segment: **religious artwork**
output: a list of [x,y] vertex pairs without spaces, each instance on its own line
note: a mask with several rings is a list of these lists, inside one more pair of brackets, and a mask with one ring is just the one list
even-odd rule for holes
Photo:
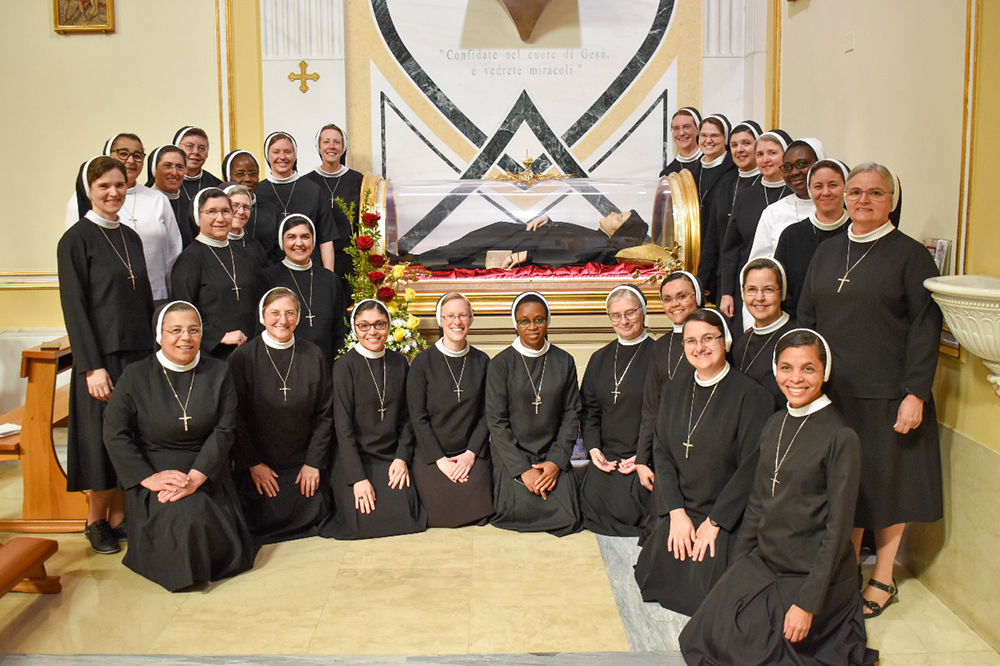
[[82,32],[96,32],[107,33],[114,32],[114,0],[53,0],[54,20],[54,30],[59,33]]

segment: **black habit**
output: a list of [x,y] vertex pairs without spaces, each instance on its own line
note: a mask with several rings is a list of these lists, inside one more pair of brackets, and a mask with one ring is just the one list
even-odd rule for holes
[[[341,176],[327,177],[314,170],[302,176],[320,186],[321,195],[328,194],[325,199],[330,205],[331,215],[339,237],[333,241],[335,253],[335,273],[342,278],[353,271],[352,259],[345,250],[357,225],[361,181],[363,177],[360,172],[349,170]],[[355,206],[355,219],[350,221],[335,199],[340,197],[348,206],[353,202]]]
[[[576,532],[581,522],[577,480],[569,462],[578,435],[581,403],[574,359],[566,351],[551,345],[542,357],[525,357],[513,347],[504,348],[490,363],[487,377],[486,416],[489,428],[494,466],[494,501],[495,515],[491,522],[497,527],[525,532],[549,532],[559,537]],[[534,465],[553,461],[561,470],[556,487],[548,493],[546,499],[529,491],[520,477]],[[531,384],[540,389],[541,402],[535,406],[535,390]]]
[[[643,393],[647,371],[654,354],[655,342],[651,337],[638,344],[630,346],[622,345],[616,340],[595,352],[588,363],[582,383],[582,431],[585,450],[599,449],[608,461],[621,461],[635,456],[641,420]],[[584,474],[580,490],[580,503],[584,527],[596,533],[615,536],[637,536],[648,513],[650,492],[641,485],[637,473],[623,474],[618,471],[603,472],[590,461]]]
[[357,229],[360,218],[360,202],[362,194],[361,190],[364,176],[360,171],[349,169],[341,176],[325,176],[315,171],[315,170],[303,176],[313,181],[318,185],[326,185],[329,196],[328,200],[333,204],[337,198],[341,198],[349,209],[353,203],[354,209],[354,216],[349,221],[352,229]]
[[[879,653],[867,649],[862,600],[858,590],[858,568],[850,538],[861,467],[861,452],[858,437],[831,405],[805,416],[792,417],[785,409],[771,417],[760,438],[760,459],[742,527],[734,550],[735,562],[717,584],[680,635],[680,645],[687,664],[875,664]],[[784,616],[793,604],[814,615],[807,637],[794,645],[783,637]],[[781,463],[776,473],[776,458]]]
[[222,180],[208,171],[203,169],[198,178],[191,178],[185,175],[182,184],[180,192],[180,197],[183,201],[182,206],[186,206],[189,210],[194,198],[200,190],[213,187],[218,187],[222,184]]
[[[925,246],[895,229],[877,240],[859,244],[843,234],[820,245],[809,267],[798,308],[799,324],[821,332],[831,346],[834,359],[831,394],[849,426],[860,435],[862,448],[862,473],[855,527],[877,529],[908,522],[933,522],[943,517],[942,469],[937,420],[932,391],[942,327],[942,313],[922,283],[939,272]],[[893,430],[900,404],[908,393],[925,401],[921,426],[904,435]],[[839,282],[847,265],[853,265],[846,283]],[[858,323],[863,322],[864,334],[859,336]],[[849,247],[851,254],[850,264],[845,264]]]
[[738,172],[738,169],[733,161],[730,153],[726,150],[719,165],[709,167],[703,161],[697,173],[693,174],[698,188],[700,207],[701,238],[705,240],[708,236],[708,227],[713,214],[713,210],[716,203],[716,194],[726,177],[733,172]]
[[706,223],[703,227],[702,241],[697,276],[710,300],[718,304],[721,297],[720,290],[721,262],[722,245],[731,219],[736,199],[739,193],[752,187],[760,178],[759,172],[753,171],[753,175],[745,176],[737,169],[732,169],[723,175],[713,194],[713,200],[709,210]]
[[[107,410],[104,429],[105,442],[126,493],[126,519],[129,529],[129,544],[123,563],[134,571],[173,592],[197,583],[216,581],[251,569],[257,552],[242,513],[230,473],[229,455],[233,442],[238,398],[226,363],[203,355],[195,369],[180,373],[165,369],[154,355],[127,367],[115,388]],[[194,493],[174,502],[161,503],[155,494],[140,483],[157,472],[197,470],[209,478]],[[187,397],[191,391],[186,413],[189,420],[182,422],[183,412],[174,395]]]
[[[641,423],[638,435],[636,464],[641,464],[653,468],[654,464],[652,452],[653,434],[659,411],[661,394],[670,383],[675,381],[685,383],[693,376],[694,369],[685,356],[683,342],[683,332],[679,326],[661,336],[654,344],[651,366],[646,373],[642,397]],[[657,500],[654,493],[653,501]]]
[[285,216],[295,213],[307,216],[314,224],[316,235],[312,257],[313,261],[322,264],[320,249],[321,244],[327,242],[337,243],[340,238],[328,201],[316,183],[304,177],[300,177],[289,183],[276,183],[267,178],[259,183],[256,193],[259,211],[252,233],[264,248],[270,262],[279,262],[285,255],[278,241],[278,226]]
[[[218,358],[225,359],[235,349],[235,345],[221,344],[221,340],[228,331],[241,330],[248,339],[256,335],[258,323],[258,302],[263,293],[264,282],[259,266],[243,247],[230,242],[226,247],[215,247],[196,241],[182,251],[174,265],[171,275],[172,298],[191,302],[200,312],[203,322],[202,349]],[[232,277],[235,265],[235,281],[240,289],[236,293]]]
[[[414,533],[427,529],[427,518],[413,486],[391,489],[388,484],[388,470],[394,459],[401,459],[412,469],[414,438],[407,407],[405,389],[408,366],[405,356],[387,349],[383,358],[369,359],[353,348],[337,360],[333,368],[334,422],[337,441],[331,478],[334,508],[330,518],[321,530],[321,535],[341,539],[358,539]],[[355,508],[353,485],[363,480],[371,481],[375,494],[375,510],[367,515]],[[385,409],[384,418],[380,417],[380,405]],[[380,404],[380,392],[385,402]]]
[[[694,375],[687,382],[673,382],[664,391],[656,425],[654,449],[658,519],[652,532],[644,543],[635,566],[635,577],[644,601],[656,601],[666,608],[687,615],[692,615],[732,561],[732,546],[742,519],[758,460],[761,429],[773,410],[771,397],[754,381],[731,368],[716,385],[709,387],[697,385]],[[696,529],[709,517],[718,523],[720,530],[715,542],[715,558],[707,554],[702,562],[675,559],[667,547],[671,523],[670,510],[683,508]]]
[[817,249],[822,242],[846,233],[851,223],[849,217],[838,229],[826,230],[817,228],[809,217],[788,227],[781,233],[775,252],[774,258],[781,263],[785,270],[787,279],[787,290],[783,308],[787,312],[794,318],[797,313],[798,303],[809,265]]
[[[92,397],[88,390],[85,373],[102,368],[106,370],[115,389],[122,371],[128,364],[146,357],[152,352],[153,338],[149,324],[153,311],[153,298],[140,238],[134,230],[123,225],[108,230],[85,217],[68,229],[60,239],[57,249],[60,301],[73,355],[68,432],[67,491],[114,490],[118,485],[116,474],[103,444],[102,426],[106,403]],[[125,262],[130,260],[134,283],[129,279],[130,271]]]
[[733,344],[733,360],[735,368],[756,381],[770,393],[774,400],[774,407],[771,411],[778,411],[786,404],[786,400],[777,383],[772,366],[773,354],[779,339],[787,332],[797,327],[793,318],[789,317],[782,323],[782,318],[770,325],[759,330],[755,328],[748,329]]
[[237,239],[231,237],[229,240],[231,244],[244,248],[257,265],[262,272],[270,266],[271,262],[267,259],[265,251],[259,242],[249,233],[245,233],[242,237]]
[[[482,522],[493,514],[492,480],[488,430],[485,418],[486,380],[489,358],[485,353],[470,346],[468,353],[460,358],[443,354],[437,346],[432,346],[416,356],[409,370],[406,392],[410,416],[416,440],[415,460],[411,470],[420,501],[426,510],[430,527],[456,527]],[[476,457],[466,483],[453,483],[436,466],[437,459],[461,454],[470,450]]]
[[308,340],[319,347],[328,364],[332,366],[348,332],[348,325],[345,318],[346,306],[340,280],[331,272],[315,261],[310,268],[304,271],[292,269],[282,263],[275,264],[265,271],[264,278],[267,288],[284,287],[296,294],[300,301],[300,315],[295,334],[297,339]]
[[[251,532],[261,545],[317,535],[320,525],[329,513],[329,490],[326,472],[330,457],[333,417],[331,371],[318,346],[296,336],[294,345],[288,349],[269,348],[262,337],[257,337],[238,349],[228,358],[239,401],[234,458],[237,489]],[[258,492],[250,474],[250,468],[262,463],[277,474],[278,494],[273,498]],[[321,471],[321,485],[312,497],[305,497],[295,480],[304,464]]]
[[167,197],[182,239],[182,247],[185,248],[193,241],[198,232],[191,220],[191,202],[179,191],[176,197]]

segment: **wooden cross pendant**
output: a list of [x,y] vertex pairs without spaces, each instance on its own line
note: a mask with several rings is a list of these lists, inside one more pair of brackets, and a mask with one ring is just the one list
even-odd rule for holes
[[384,420],[384,414],[386,410],[386,408],[382,407],[377,410],[380,414],[380,420]]
[[235,291],[237,300],[239,301],[240,299],[239,293],[240,289],[237,284],[234,283],[234,288],[231,289]]
[[133,290],[135,290],[135,281],[136,279],[134,275],[130,269],[128,278],[131,282]]
[[776,485],[781,483],[777,480],[777,473],[775,473],[775,475],[771,478],[772,484],[772,498],[775,494]]
[[457,388],[452,391],[455,392],[457,396],[457,402],[460,402],[461,398],[461,393],[464,391],[458,386],[455,387]]
[[183,422],[184,430],[186,433],[188,430],[188,422],[192,417],[186,415],[186,412],[182,417],[178,417],[178,420],[180,420]]
[[840,293],[845,283],[850,282],[845,273],[845,276],[841,278],[836,279],[840,282],[840,286],[838,288],[837,293]]
[[612,394],[614,398],[614,403],[612,404],[617,404],[617,399],[621,393],[618,389],[617,385],[612,393]]
[[313,320],[315,317],[315,315],[309,314],[304,317],[308,320],[310,328],[311,327],[313,326]]
[[537,415],[539,412],[539,407],[542,401],[540,395],[536,395],[535,401],[531,403],[535,408],[535,414]]
[[287,392],[291,390],[291,389],[284,385],[283,384],[283,388],[277,389],[283,393],[283,400],[287,402]]
[[692,444],[688,441],[687,441],[682,444],[685,448],[685,459],[688,459],[691,448],[693,448],[693,444]]

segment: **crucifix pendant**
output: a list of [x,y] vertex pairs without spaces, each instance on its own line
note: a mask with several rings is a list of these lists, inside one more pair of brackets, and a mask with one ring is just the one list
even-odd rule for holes
[[282,218],[289,216],[287,210],[284,210],[282,214]]
[[840,293],[845,283],[851,281],[847,278],[847,274],[845,272],[845,276],[841,278],[836,279],[840,282],[840,286],[838,288],[837,293]]
[[612,404],[617,404],[617,399],[621,393],[618,389],[617,385],[612,393],[614,399],[614,403]]
[[384,420],[384,414],[386,410],[386,408],[382,407],[377,410],[380,414],[380,420]]
[[135,290],[135,277],[131,270],[130,270],[128,278],[131,282],[133,290]]
[[455,387],[457,388],[452,391],[455,392],[457,396],[457,402],[460,402],[461,398],[462,389],[458,386]]
[[183,422],[184,430],[186,433],[188,430],[188,422],[192,417],[186,415],[186,411],[182,417],[178,417],[178,420],[180,420]]
[[315,317],[315,315],[309,314],[304,317],[308,320],[310,328],[311,327],[313,326],[313,320]]
[[691,448],[693,448],[693,444],[692,444],[688,441],[687,441],[682,444],[685,448],[685,459],[688,459]]
[[775,473],[775,475],[771,478],[772,484],[771,490],[772,492],[772,498],[775,494],[776,485],[781,483],[777,480],[777,473]]
[[130,216],[130,220],[134,225],[138,220],[134,216]]
[[277,389],[283,393],[283,400],[287,402],[287,392],[291,390],[292,389],[288,388],[285,384],[281,389]]
[[236,297],[239,302],[240,298],[239,293],[240,289],[237,284],[234,283],[234,288],[231,290],[235,291]]
[[537,415],[539,412],[539,407],[542,401],[540,395],[536,394],[535,399],[535,401],[531,403],[535,408],[535,414]]

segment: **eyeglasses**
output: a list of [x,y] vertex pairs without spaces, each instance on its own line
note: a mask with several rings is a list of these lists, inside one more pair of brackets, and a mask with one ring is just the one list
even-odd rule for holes
[[230,208],[220,209],[211,208],[206,210],[199,210],[199,216],[215,217],[220,215],[225,218],[231,217],[233,213]]
[[186,329],[178,327],[174,327],[166,330],[164,332],[172,336],[180,336],[186,332],[192,336],[197,336],[201,335],[202,329],[199,327],[191,327]]
[[251,170],[249,171],[237,171],[232,173],[232,176],[237,179],[241,179],[247,177],[254,178],[258,178],[260,172],[257,170]]
[[208,146],[198,145],[189,142],[187,143],[181,144],[181,148],[182,148],[186,151],[192,152],[196,152],[202,154],[208,154]]
[[690,131],[696,129],[692,123],[688,125],[680,126],[675,125],[671,126],[671,132],[675,134],[684,131]]
[[793,169],[802,170],[807,170],[814,162],[807,159],[799,159],[792,163],[786,162],[780,165],[780,170],[784,173],[790,173]]
[[744,294],[747,300],[753,300],[758,294],[762,293],[766,298],[770,298],[779,293],[779,289],[769,286],[759,289],[755,286],[749,286],[744,288]]
[[134,159],[134,162],[141,163],[145,157],[145,153],[140,151],[131,152],[126,149],[118,149],[112,151],[119,160],[124,163],[130,158]]
[[857,188],[851,188],[846,191],[846,199],[854,201],[860,199],[863,194],[867,194],[870,200],[874,202],[882,202],[889,194],[888,192],[881,189],[875,188],[864,190]]
[[693,296],[693,293],[685,292],[680,292],[674,297],[666,296],[661,298],[663,304],[668,306],[674,302],[678,302],[679,303],[687,300]]
[[176,164],[168,162],[164,162],[159,165],[159,167],[167,171],[186,171],[186,166],[181,163]]
[[537,327],[539,327],[547,324],[547,318],[543,317],[537,317],[533,319],[524,318],[516,320],[516,323],[519,328],[525,328],[532,324],[533,324]]
[[717,140],[722,138],[722,134],[718,133],[699,133],[699,137],[703,139],[710,139]]
[[249,213],[252,209],[250,205],[236,203],[238,204],[233,204],[233,211],[236,212],[240,212],[240,211]]
[[640,308],[632,308],[634,309],[627,310],[622,313],[610,313],[609,318],[611,322],[616,324],[620,322],[623,318],[628,321],[635,320],[641,310]]
[[722,335],[714,335],[708,334],[700,338],[685,338],[683,341],[683,345],[687,348],[693,348],[700,345],[703,346],[709,346],[715,341],[725,336]]
[[472,319],[471,314],[463,313],[459,314],[452,314],[442,315],[442,319],[450,323],[459,322],[464,322]]
[[279,319],[283,316],[289,320],[294,320],[298,318],[299,314],[297,311],[291,311],[293,310],[285,311],[273,310],[269,310],[264,313],[267,317],[275,319]]
[[359,322],[355,324],[356,328],[362,333],[366,333],[373,328],[377,331],[383,331],[387,330],[389,324],[385,321],[372,322]]

